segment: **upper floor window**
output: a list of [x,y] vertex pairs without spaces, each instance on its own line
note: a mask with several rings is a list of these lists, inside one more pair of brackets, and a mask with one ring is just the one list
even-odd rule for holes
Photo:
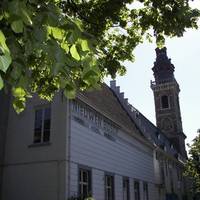
[[105,200],[114,200],[114,176],[110,175],[105,175]]
[[164,165],[163,161],[160,161],[160,177],[163,184],[165,183],[165,176],[164,169]]
[[50,138],[50,134],[51,118],[51,109],[50,107],[46,107],[44,108],[43,108],[35,110],[35,116],[34,133],[34,137],[33,142],[36,143],[42,143],[49,142]]
[[177,169],[177,177],[178,181],[181,181],[182,179],[182,174],[181,170],[177,168],[176,171]]
[[166,176],[168,176],[168,160],[167,162],[166,160],[165,165]]
[[84,198],[89,197],[87,196],[91,195],[91,171],[87,169],[80,168],[79,171],[79,195]]
[[134,192],[135,200],[140,200],[140,188],[139,181],[134,181]]
[[143,200],[149,200],[148,191],[148,184],[149,183],[145,182],[143,184]]
[[124,178],[123,181],[123,200],[129,200],[130,199],[129,188],[129,179],[128,178]]
[[161,107],[162,109],[166,109],[169,108],[169,97],[165,95],[164,94],[161,98]]

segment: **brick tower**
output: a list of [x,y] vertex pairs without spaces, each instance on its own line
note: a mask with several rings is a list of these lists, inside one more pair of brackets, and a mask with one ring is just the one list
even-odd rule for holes
[[162,131],[172,142],[181,155],[186,158],[185,141],[186,136],[183,132],[182,127],[182,123],[179,102],[179,91],[180,93],[179,85],[176,80],[174,76],[174,69],[175,69],[173,64],[171,64],[171,59],[168,58],[166,50],[166,47],[162,48],[163,49],[156,48],[156,60],[152,69],[154,73],[155,82],[151,82],[151,87],[153,91],[154,95],[155,107],[156,119],[157,127],[162,130]]

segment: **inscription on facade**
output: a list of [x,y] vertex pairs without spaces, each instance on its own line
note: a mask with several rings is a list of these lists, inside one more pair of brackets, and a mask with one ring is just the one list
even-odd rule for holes
[[[85,121],[85,122],[91,126],[89,126],[94,132],[94,129],[96,133],[101,133],[107,137],[107,136],[111,136],[107,138],[114,140],[115,137],[117,133],[118,129],[111,121],[104,117],[94,110],[88,106],[78,101],[73,100],[72,103],[72,107],[71,105],[73,115],[76,117],[78,117]],[[76,119],[75,121],[77,121]]]

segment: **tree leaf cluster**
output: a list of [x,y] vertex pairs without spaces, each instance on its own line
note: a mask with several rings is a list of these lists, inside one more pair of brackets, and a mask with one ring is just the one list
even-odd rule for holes
[[194,194],[200,194],[200,131],[194,140],[193,140],[193,144],[189,145],[190,150],[189,151],[189,155],[190,155],[186,165],[185,174],[187,176],[191,178],[192,178],[192,190]]
[[[77,92],[97,87],[101,84],[105,76],[110,75],[114,78],[118,74],[123,75],[126,71],[123,62],[127,60],[134,61],[133,49],[146,39],[152,41],[155,37],[158,46],[164,45],[164,36],[174,37],[175,36],[182,36],[186,28],[197,28],[197,21],[200,15],[199,10],[190,8],[187,0],[140,0],[136,1],[130,0],[45,0],[41,1],[37,0],[2,0],[0,3],[0,89],[11,90],[14,97],[13,105],[17,112],[21,112],[25,107],[25,102],[33,93],[37,93],[43,99],[51,100],[57,91],[63,90],[65,95],[69,98],[74,98]],[[16,90],[24,91],[19,95],[15,95]],[[140,3],[140,7],[133,5],[136,2]]]

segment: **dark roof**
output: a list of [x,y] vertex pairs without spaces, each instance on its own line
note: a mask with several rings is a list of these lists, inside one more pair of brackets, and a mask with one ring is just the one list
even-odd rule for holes
[[82,95],[85,101],[86,100],[87,101],[89,105],[93,106],[98,111],[104,114],[112,120],[119,126],[126,129],[129,133],[135,132],[136,128],[137,128],[135,124],[124,109],[120,103],[118,99],[114,93],[111,89],[111,88],[106,85],[107,84],[102,84],[102,88],[98,90],[89,91],[85,92],[83,92],[79,95]]
[[104,115],[110,119],[127,132],[133,135],[137,134],[143,136],[147,142],[148,141],[155,146],[159,147],[163,147],[163,150],[173,156],[177,154],[177,150],[176,150],[167,136],[163,133],[150,121],[146,117],[130,104],[129,104],[127,99],[124,98],[124,93],[121,93],[119,86],[116,86],[116,81],[111,81],[111,88],[104,84],[103,83],[101,89],[79,93],[79,98],[85,103],[92,107],[97,111]]
[[162,149],[172,156],[176,155],[178,152],[173,143],[167,136],[150,121],[140,112],[130,104],[129,104],[127,99],[124,98],[124,94],[120,92],[120,90],[119,86],[116,86],[116,81],[111,81],[111,88],[113,92],[114,92],[123,108],[126,110],[132,120],[136,125],[145,138],[151,142],[154,145],[158,147],[164,147],[160,149]]

